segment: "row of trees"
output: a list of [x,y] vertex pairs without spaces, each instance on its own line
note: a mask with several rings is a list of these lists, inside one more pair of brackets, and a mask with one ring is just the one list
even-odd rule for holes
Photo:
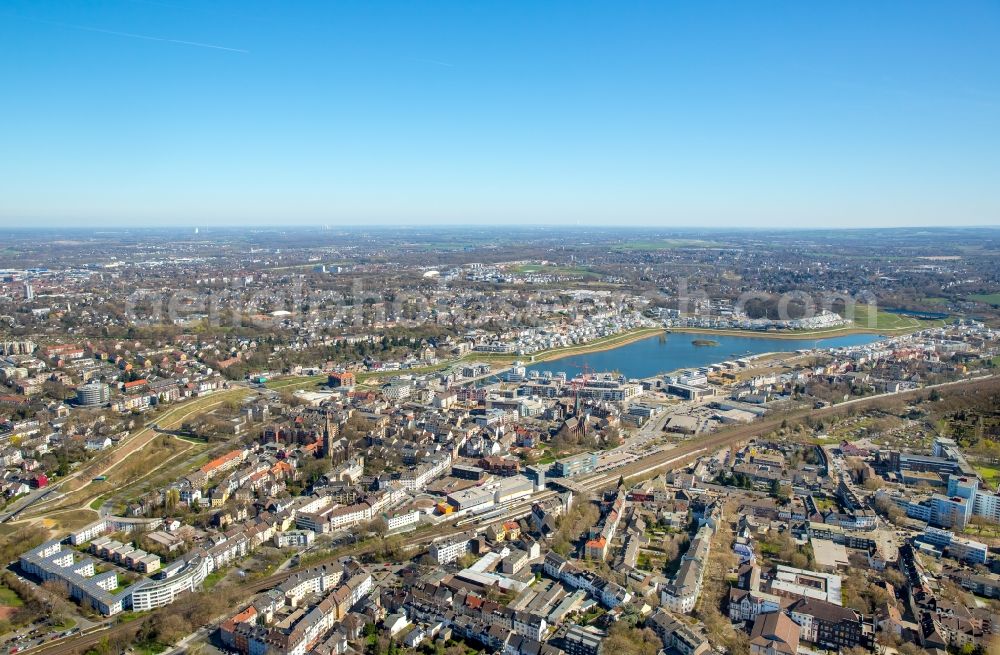
[[[734,629],[732,624],[722,611],[728,600],[729,587],[728,576],[737,563],[736,556],[731,547],[734,537],[732,529],[727,521],[721,521],[713,537],[713,543],[709,555],[705,573],[702,592],[694,613],[705,625],[706,633],[711,636],[713,645],[721,645],[729,655],[750,655],[749,638],[745,632]],[[727,515],[731,508],[727,507]]]
[[211,623],[225,613],[236,600],[228,590],[216,588],[212,593],[188,594],[172,604],[160,609],[155,615],[143,621],[136,633],[133,642],[138,645],[155,648],[172,644],[203,626]]
[[19,604],[13,606],[4,618],[0,618],[0,636],[14,629],[18,629],[41,620],[46,619],[54,625],[61,624],[71,609],[63,599],[63,595],[58,588],[46,582],[41,590],[20,580],[12,572],[4,571],[0,579],[3,585],[17,596]]
[[657,635],[650,629],[631,626],[625,621],[613,623],[602,643],[602,651],[606,653],[612,653],[616,655],[656,655],[663,649],[663,644]]
[[573,552],[575,542],[586,528],[596,525],[600,517],[600,512],[597,506],[588,498],[581,498],[574,501],[574,505],[569,511],[559,518],[557,530],[552,541],[552,549],[561,555],[568,556]]

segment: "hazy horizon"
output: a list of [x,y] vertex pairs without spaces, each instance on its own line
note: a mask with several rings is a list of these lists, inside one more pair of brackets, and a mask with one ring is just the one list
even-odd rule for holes
[[774,226],[735,224],[718,224],[707,226],[652,224],[546,223],[505,223],[501,222],[451,223],[336,223],[245,223],[231,222],[196,223],[174,222],[167,224],[102,224],[98,223],[82,225],[78,222],[54,223],[35,225],[11,225],[0,223],[0,229],[16,232],[47,231],[117,232],[130,230],[202,232],[225,231],[297,231],[301,230],[336,231],[390,230],[394,229],[420,231],[458,231],[469,230],[490,231],[511,228],[544,231],[563,231],[581,228],[603,232],[613,231],[694,235],[720,233],[783,233],[891,231],[927,231],[1000,230],[1000,224],[938,225],[876,225],[860,226],[784,225]]

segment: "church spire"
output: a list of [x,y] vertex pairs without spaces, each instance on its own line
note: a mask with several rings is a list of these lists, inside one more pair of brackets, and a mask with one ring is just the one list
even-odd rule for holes
[[324,419],[325,419],[323,435],[323,441],[324,453],[326,457],[332,457],[332,435],[330,415],[329,411],[327,408],[324,412]]

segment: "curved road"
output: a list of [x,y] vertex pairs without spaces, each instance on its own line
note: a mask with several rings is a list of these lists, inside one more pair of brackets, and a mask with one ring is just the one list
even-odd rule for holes
[[[680,468],[703,451],[710,451],[775,430],[786,420],[794,420],[808,416],[830,416],[849,406],[866,407],[878,404],[884,400],[898,397],[905,398],[923,394],[932,390],[964,385],[971,385],[1000,376],[988,375],[929,386],[918,389],[854,399],[821,409],[806,409],[790,412],[777,417],[722,430],[704,438],[694,439],[675,448],[653,454],[607,473],[577,478],[577,485],[597,490],[615,485],[619,476],[631,478],[664,468]],[[25,652],[40,655],[71,655],[82,652],[106,638],[122,635],[138,627],[138,622],[130,622],[76,636]],[[295,573],[343,557],[344,552],[302,566],[288,569],[241,585],[247,596],[272,588]],[[423,547],[442,537],[453,535],[468,529],[451,525],[435,530],[433,535],[423,535],[404,541],[406,548]],[[374,548],[376,544],[365,544],[351,554],[363,554]],[[198,594],[178,602],[197,603]],[[155,617],[158,612],[154,610],[145,620]],[[481,524],[476,529],[485,529],[488,524]]]

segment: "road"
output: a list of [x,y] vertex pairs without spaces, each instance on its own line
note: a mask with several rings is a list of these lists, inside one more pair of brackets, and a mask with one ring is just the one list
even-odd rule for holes
[[[173,407],[135,433],[124,439],[122,444],[113,451],[108,461],[99,470],[85,465],[51,486],[53,491],[58,488],[59,492],[41,502],[35,501],[37,505],[31,509],[36,514],[40,511],[49,512],[59,509],[74,508],[89,511],[89,503],[102,494],[121,489],[108,484],[111,489],[99,489],[90,494],[91,488],[102,484],[94,482],[93,478],[103,475],[108,475],[128,461],[131,456],[139,452],[161,434],[152,424],[169,427],[180,425],[192,415],[203,413],[247,392],[241,388],[203,396]],[[83,499],[78,503],[69,503],[62,507],[62,503],[75,495],[79,495]],[[166,462],[162,462],[145,473],[143,477],[152,473]],[[80,484],[74,488],[68,489],[74,481]]]
[[820,409],[809,408],[785,413],[775,418],[767,418],[743,425],[731,426],[711,434],[690,439],[672,450],[658,452],[610,472],[616,480],[619,473],[626,478],[636,477],[654,471],[662,466],[665,461],[674,459],[679,455],[687,455],[695,450],[703,450],[713,452],[724,446],[731,445],[779,429],[783,421],[792,421],[807,417],[820,418],[837,414],[847,407],[868,407],[889,399],[914,397],[928,393],[933,390],[973,384],[1000,376],[989,375],[971,378],[894,393],[887,393],[854,399]]
[[14,517],[21,512],[27,509],[35,503],[40,501],[56,490],[56,486],[48,486],[41,489],[36,489],[16,501],[12,507],[0,515],[0,523],[3,523]]
[[[888,399],[914,397],[933,390],[973,384],[1000,376],[989,375],[934,385],[918,389],[855,399],[821,409],[805,409],[749,424],[729,427],[716,433],[687,441],[670,450],[659,451],[610,472],[579,477],[575,481],[578,485],[596,491],[613,486],[620,477],[635,478],[683,467],[697,457],[775,430],[786,420],[794,420],[808,416],[821,417],[834,415],[847,406],[863,407],[874,406]],[[125,634],[138,626],[133,622],[83,634],[28,651],[34,655],[70,655],[84,651],[104,639]],[[339,553],[303,566],[293,567],[240,585],[247,596],[272,588],[296,572],[334,561],[346,555]],[[431,534],[422,534],[403,541],[403,545],[408,549],[425,548],[433,541],[471,529],[469,525],[453,525],[438,526]],[[350,554],[356,555],[366,554],[376,547],[376,543],[363,544]],[[539,498],[540,494],[511,508],[511,514],[522,510]],[[177,602],[197,602],[198,594]],[[474,526],[478,530],[485,530],[491,522]],[[547,491],[541,493],[550,495],[555,492]],[[503,517],[492,522],[507,520]],[[149,617],[158,615],[156,610]]]

